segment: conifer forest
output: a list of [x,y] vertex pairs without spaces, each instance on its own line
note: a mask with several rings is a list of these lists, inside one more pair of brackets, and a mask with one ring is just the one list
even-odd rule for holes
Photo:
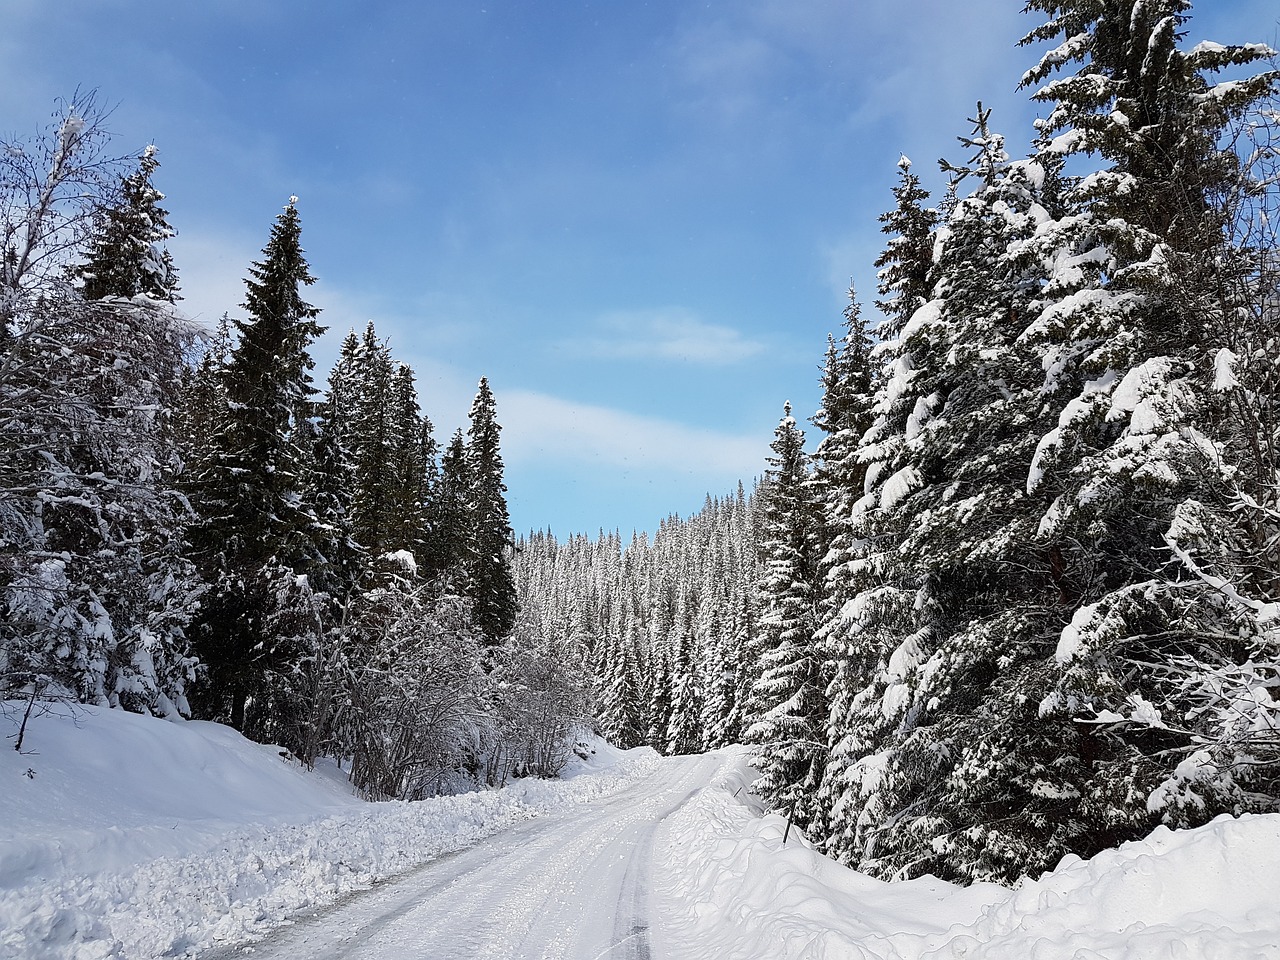
[[943,195],[931,196],[906,156],[885,199],[876,291],[853,291],[820,360],[822,406],[810,415],[779,399],[777,431],[759,439],[767,470],[646,532],[514,535],[507,509],[498,396],[480,379],[466,427],[443,439],[420,406],[414,375],[371,324],[347,334],[332,372],[317,372],[309,349],[324,329],[293,198],[266,228],[260,259],[245,266],[243,298],[210,330],[185,317],[156,149],[117,153],[95,94],[76,94],[42,135],[0,144],[0,699],[85,702],[162,716],[220,720],[303,761],[336,757],[366,797],[413,799],[560,769],[579,729],[594,728],[616,745],[690,754],[737,742],[754,745],[759,793],[829,856],[876,877],[1008,882],[1146,835],[1157,825],[1198,826],[1223,813],[1280,812],[1280,62],[1268,46],[1183,42],[1191,0],[1027,0],[1024,88],[1043,118],[1009,137],[981,102],[959,125]]

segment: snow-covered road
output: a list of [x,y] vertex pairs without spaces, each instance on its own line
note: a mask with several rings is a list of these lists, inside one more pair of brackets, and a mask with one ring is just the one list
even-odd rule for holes
[[[442,857],[396,879],[355,894],[315,916],[281,928],[253,947],[253,958],[287,960],[454,960],[459,957],[510,960],[649,960],[650,877],[654,838],[658,825],[711,780],[724,767],[724,757],[711,755],[673,759],[619,794],[577,808],[574,812],[527,822],[464,851]],[[212,960],[241,955],[229,950],[207,955]]]

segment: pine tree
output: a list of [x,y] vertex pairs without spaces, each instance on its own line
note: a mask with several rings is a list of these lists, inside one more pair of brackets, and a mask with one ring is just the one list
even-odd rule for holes
[[355,458],[352,452],[354,407],[358,380],[356,374],[359,340],[351,330],[340,347],[339,357],[330,373],[325,398],[319,409],[315,458],[315,474],[311,490],[315,515],[321,527],[329,531],[329,552],[327,558],[334,582],[331,588],[335,601],[340,605],[349,603],[353,591],[369,566],[368,553],[357,540],[353,516],[356,484]]
[[927,416],[908,424],[905,452],[923,482],[900,509],[902,536],[897,552],[919,575],[911,631],[897,636],[882,681],[903,725],[877,745],[885,754],[883,786],[873,801],[884,813],[875,837],[876,870],[885,873],[926,871],[965,878],[1011,878],[1023,863],[1050,863],[1067,851],[1050,837],[1066,811],[1057,787],[1070,773],[1054,745],[1063,731],[1038,719],[1034,707],[1044,697],[1044,643],[1037,641],[1046,586],[1034,545],[1037,516],[1024,488],[1043,408],[1041,359],[1022,340],[1033,300],[1039,293],[1040,269],[1012,255],[1038,230],[1054,200],[1042,191],[1053,180],[1036,162],[1010,162],[981,105],[964,145],[977,151],[965,171],[976,180],[974,193],[954,203],[936,247],[934,302],[936,336],[945,349],[927,354],[914,379],[937,397]]
[[457,590],[467,594],[475,546],[470,470],[463,433],[459,428],[452,437],[441,458],[439,482],[435,485],[429,506],[425,572],[428,580],[447,580]]
[[938,223],[938,211],[921,205],[930,197],[922,187],[918,176],[911,172],[911,161],[903,155],[898,162],[899,182],[894,190],[895,208],[880,216],[881,229],[890,239],[875,265],[879,271],[878,277],[880,298],[875,303],[886,319],[882,329],[876,331],[881,342],[897,336],[906,322],[931,296],[930,274],[933,261],[933,232]]
[[435,471],[436,446],[431,421],[420,413],[413,372],[406,364],[396,367],[391,386],[391,449],[393,482],[389,504],[391,522],[388,529],[389,545],[393,550],[406,550],[415,555],[422,554],[427,522],[426,512]]
[[473,545],[471,549],[468,587],[477,624],[491,644],[497,644],[513,626],[518,606],[508,553],[514,541],[505,497],[506,489],[499,443],[500,427],[496,418],[496,405],[486,377],[481,378],[469,417],[467,456]]
[[1053,110],[1043,126],[1059,153],[1099,155],[1108,165],[1070,185],[1074,216],[1037,235],[1042,246],[1056,248],[1038,322],[1028,334],[1048,357],[1043,391],[1059,416],[1039,440],[1027,486],[1042,508],[1038,534],[1061,606],[1049,640],[1060,679],[1040,710],[1048,718],[1077,721],[1071,752],[1080,759],[1078,822],[1063,829],[1082,853],[1146,831],[1160,817],[1173,824],[1195,823],[1223,809],[1251,809],[1260,796],[1243,786],[1274,762],[1236,744],[1201,752],[1204,731],[1178,728],[1190,717],[1208,716],[1194,691],[1260,650],[1256,610],[1230,596],[1266,594],[1267,587],[1239,566],[1240,545],[1249,539],[1235,495],[1236,466],[1223,457],[1216,362],[1235,334],[1220,295],[1224,220],[1215,198],[1237,181],[1240,158],[1221,144],[1225,126],[1277,89],[1275,70],[1215,85],[1207,77],[1228,66],[1246,68],[1270,55],[1264,47],[1202,44],[1187,52],[1179,47],[1191,5],[1183,0],[1108,3],[1028,4],[1050,16],[1025,42],[1067,36],[1072,43],[1044,56],[1023,81]]
[[177,234],[167,222],[167,213],[159,204],[165,197],[152,185],[152,177],[159,164],[154,146],[147,146],[134,173],[122,179],[119,202],[103,209],[85,263],[76,270],[83,283],[83,293],[87,300],[100,300],[110,297],[128,299],[142,294],[153,300],[171,303],[178,299],[177,273],[164,242]]
[[609,742],[624,749],[642,745],[646,731],[642,708],[642,693],[639,682],[635,651],[636,637],[633,629],[628,629],[619,635],[619,645],[612,662],[611,674],[607,679],[599,709],[602,733]]
[[202,570],[213,585],[202,606],[197,635],[198,650],[209,671],[197,706],[202,716],[229,720],[235,727],[259,738],[288,741],[300,710],[299,683],[320,631],[317,601],[307,577],[325,574],[328,560],[316,546],[323,530],[302,496],[311,479],[303,473],[311,451],[299,445],[313,443],[310,342],[323,330],[316,321],[319,311],[302,298],[302,288],[314,283],[300,245],[300,222],[293,198],[276,220],[261,260],[250,267],[245,307],[249,318],[235,321],[237,339],[224,372],[227,406],[223,426],[193,478],[193,493],[202,521],[194,537]]
[[919,620],[935,608],[929,601],[930,582],[901,546],[912,522],[910,500],[927,482],[940,479],[938,463],[918,457],[921,434],[944,400],[937,376],[947,352],[946,333],[934,288],[937,211],[922,206],[927,197],[905,156],[898,162],[900,181],[894,191],[895,208],[879,218],[888,241],[876,264],[880,269],[877,305],[886,317],[877,328],[873,403],[858,416],[866,427],[858,437],[838,435],[826,453],[834,473],[826,501],[829,543],[820,641],[829,660],[831,709],[825,733],[832,763],[816,804],[825,818],[826,846],[833,854],[867,867],[864,859],[878,824],[900,812],[879,794],[890,781],[881,775],[891,742],[915,731],[918,709],[908,709],[902,683],[907,665],[916,666],[923,637]]
[[672,655],[672,680],[671,713],[664,736],[664,753],[668,755],[681,755],[699,752],[704,746],[702,706],[703,698],[702,670],[694,651],[695,639],[690,635],[686,612],[679,609],[668,642]]
[[825,434],[816,453],[811,495],[820,508],[822,556],[818,566],[820,586],[818,639],[824,662],[825,693],[829,706],[824,733],[828,756],[816,805],[827,824],[845,791],[844,768],[859,757],[846,755],[843,747],[853,708],[851,700],[863,682],[863,664],[855,662],[852,639],[844,632],[843,614],[863,585],[860,563],[865,550],[852,518],[864,494],[866,466],[859,458],[861,438],[871,426],[872,390],[871,344],[855,293],[851,288],[845,315],[845,331],[839,346],[830,340],[822,376],[823,404],[812,420]]
[[167,715],[186,713],[185,689],[196,668],[184,633],[200,583],[181,553],[188,513],[173,484],[181,463],[175,447],[172,412],[185,353],[196,339],[195,330],[162,301],[143,294],[128,302],[88,300],[65,279],[87,250],[103,247],[112,163],[101,158],[101,121],[91,100],[72,103],[48,137],[34,144],[5,143],[0,151],[0,444],[0,653],[0,688]]
[[825,759],[826,705],[820,653],[815,640],[817,603],[814,505],[808,499],[809,460],[803,449],[804,435],[798,428],[788,403],[775,434],[765,478],[765,522],[762,545],[764,572],[760,582],[761,601],[759,678],[753,686],[746,740],[761,746],[755,762],[762,774],[756,788],[777,810],[782,810],[803,827],[816,815],[813,802]]
[[673,694],[673,680],[672,671],[667,662],[665,652],[659,650],[652,653],[648,690],[649,694],[646,713],[649,723],[644,742],[664,752],[668,743],[668,732],[672,718]]
[[375,559],[390,551],[393,524],[391,500],[394,495],[394,476],[392,391],[393,363],[388,346],[377,335],[373,322],[368,322],[355,359],[351,403],[350,442],[354,465],[353,522],[356,539]]

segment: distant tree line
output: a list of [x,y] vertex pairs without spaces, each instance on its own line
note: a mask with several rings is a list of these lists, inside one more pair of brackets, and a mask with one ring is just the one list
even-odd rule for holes
[[468,422],[441,451],[419,406],[413,374],[370,325],[347,336],[325,392],[316,388],[309,348],[324,329],[304,293],[311,284],[295,197],[278,214],[260,260],[249,266],[244,303],[209,332],[182,315],[177,272],[164,243],[174,235],[153,180],[159,164],[154,146],[134,158],[112,158],[94,96],[80,96],[64,105],[45,134],[0,144],[0,694],[5,699],[53,697],[144,712],[225,721],[257,740],[282,744],[308,765],[321,755],[336,756],[371,797],[412,797],[521,772],[551,773],[564,761],[565,736],[583,717],[579,678],[516,642],[517,608],[496,404],[487,380],[481,379]]
[[752,496],[709,502],[696,517],[667,521],[653,541],[536,536],[522,546],[516,573],[524,605],[591,666],[594,709],[612,737],[684,753],[741,738],[756,745],[763,794],[833,856],[875,876],[1007,881],[1169,826],[1198,825],[1222,813],[1280,811],[1280,132],[1276,54],[1262,45],[1184,44],[1188,0],[1028,0],[1025,9],[1048,17],[1022,43],[1055,43],[1021,80],[1045,110],[1028,157],[1015,160],[980,103],[963,137],[964,162],[943,162],[950,186],[936,206],[904,157],[877,264],[879,324],[869,331],[852,291],[842,334],[828,345],[813,454],[788,405],[775,433],[768,470]]

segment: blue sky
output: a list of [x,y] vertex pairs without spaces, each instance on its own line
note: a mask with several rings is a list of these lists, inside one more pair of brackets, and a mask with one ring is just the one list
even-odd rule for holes
[[[179,235],[171,244],[190,313],[208,320],[239,308],[246,266],[257,257],[280,206],[297,194],[309,261],[320,282],[310,291],[331,331],[314,349],[322,380],[343,333],[370,320],[418,375],[421,399],[442,440],[463,423],[479,377],[488,375],[497,399],[515,530],[653,529],[669,513],[687,514],[760,474],[784,400],[806,418],[818,403],[817,373],[828,333],[837,331],[851,278],[870,311],[880,225],[902,152],[935,189],[937,157],[960,158],[954,141],[981,98],[1015,154],[1024,152],[1035,109],[1015,86],[1037,55],[1015,42],[1038,22],[1015,0],[612,0],[483,0],[479,2],[307,0],[7,0],[0,46],[0,134],[31,136],[76,88],[93,88],[115,108],[108,125],[122,154],[155,142],[162,165],[156,179]],[[1200,0],[1190,34],[1228,42],[1277,41],[1275,0]]]

